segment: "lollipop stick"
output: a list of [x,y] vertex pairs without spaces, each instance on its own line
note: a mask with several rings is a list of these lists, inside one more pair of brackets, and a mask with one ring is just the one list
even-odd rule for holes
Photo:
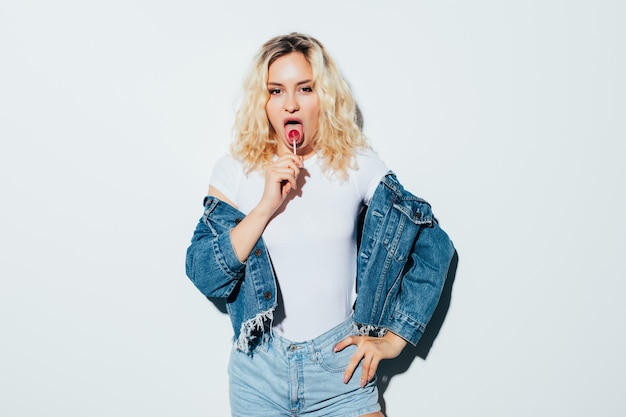
[[288,134],[289,139],[292,141],[293,151],[294,155],[297,155],[296,146],[297,148],[297,142],[299,141],[300,137],[300,133],[299,131],[294,129],[295,130],[290,130]]

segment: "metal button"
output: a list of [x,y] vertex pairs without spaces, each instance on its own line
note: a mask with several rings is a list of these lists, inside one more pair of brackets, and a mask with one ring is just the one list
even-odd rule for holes
[[292,345],[289,346],[289,350],[293,352],[294,351],[298,348],[296,346],[292,344]]
[[235,224],[239,224],[242,220],[241,218],[236,218],[235,220]]
[[264,299],[266,300],[270,300],[272,297],[272,293],[268,291],[264,293]]
[[258,248],[254,251],[254,255],[257,256],[257,257],[261,255],[262,253],[261,249],[258,249]]

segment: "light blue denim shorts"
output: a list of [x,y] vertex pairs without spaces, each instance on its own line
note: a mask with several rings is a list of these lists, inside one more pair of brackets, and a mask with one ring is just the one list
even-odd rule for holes
[[356,346],[352,345],[337,353],[333,352],[333,347],[342,339],[355,334],[351,318],[313,340],[295,343],[275,334],[268,336],[266,341],[255,349],[251,356],[233,348],[228,368],[230,401],[232,417],[293,417],[297,416],[318,417],[356,417],[379,411],[378,392],[375,378],[364,387],[360,386],[361,372],[363,368],[359,365],[348,383],[344,385],[343,378],[344,372],[350,359],[356,350]]

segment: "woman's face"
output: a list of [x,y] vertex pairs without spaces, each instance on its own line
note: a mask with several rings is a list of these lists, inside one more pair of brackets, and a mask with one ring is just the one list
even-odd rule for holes
[[268,70],[267,88],[270,95],[266,105],[266,112],[269,120],[276,133],[279,144],[278,155],[293,151],[293,144],[296,144],[298,154],[304,156],[310,156],[314,151],[311,145],[317,132],[319,121],[319,97],[313,89],[313,82],[311,66],[302,53],[290,53],[279,58],[271,64]]

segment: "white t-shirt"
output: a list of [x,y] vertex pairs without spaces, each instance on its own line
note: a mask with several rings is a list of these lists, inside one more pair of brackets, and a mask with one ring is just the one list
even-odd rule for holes
[[[351,313],[356,294],[356,241],[358,213],[363,204],[368,204],[380,181],[387,171],[385,163],[370,149],[357,154],[358,170],[349,172],[349,180],[330,179],[322,172],[317,155],[305,160],[298,181],[298,189],[292,192],[267,225],[263,235],[274,269],[279,287],[279,305],[274,317],[274,331],[285,338],[298,342],[312,339],[344,321]],[[260,201],[264,188],[264,174],[256,172],[245,175],[242,164],[228,155],[217,161],[209,183],[221,192],[245,214],[249,213]]]

